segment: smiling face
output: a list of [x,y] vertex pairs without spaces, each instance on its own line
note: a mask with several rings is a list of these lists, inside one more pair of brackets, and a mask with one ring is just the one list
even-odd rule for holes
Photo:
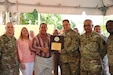
[[29,34],[27,29],[25,28],[23,28],[22,31],[22,36],[28,37]]
[[99,25],[94,27],[94,31],[98,33],[101,33],[101,27]]
[[21,31],[21,36],[20,34],[21,39],[26,38],[28,39],[29,38],[29,34],[27,28],[25,27],[23,27]]
[[70,28],[70,24],[68,20],[65,20],[62,22],[64,31],[68,31]]
[[84,29],[86,32],[87,33],[91,33],[92,32],[93,24],[92,26],[92,21],[90,20],[85,20],[84,23]]
[[47,28],[47,24],[43,23],[40,25],[40,26],[39,30],[41,34],[46,34]]
[[113,21],[108,21],[106,25],[106,28],[109,33],[113,35]]

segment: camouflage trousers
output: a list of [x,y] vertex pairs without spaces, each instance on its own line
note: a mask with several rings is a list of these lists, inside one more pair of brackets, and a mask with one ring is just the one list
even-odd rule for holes
[[109,68],[109,71],[111,75],[113,75],[113,64],[112,66],[110,64]]
[[78,65],[73,62],[74,63],[61,63],[61,75],[80,75],[80,67],[78,63]]
[[19,75],[19,69],[18,68],[16,69],[10,69],[4,70],[0,70],[0,75]]
[[101,70],[94,73],[89,72],[91,71],[87,71],[83,70],[85,71],[81,70],[80,74],[81,72],[81,75],[101,75]]

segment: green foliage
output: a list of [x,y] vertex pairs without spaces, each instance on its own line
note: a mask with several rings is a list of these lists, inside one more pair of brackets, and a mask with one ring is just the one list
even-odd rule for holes
[[34,18],[34,20],[38,20],[38,13],[36,9],[34,9],[34,12],[33,10],[32,14]]
[[[40,20],[41,24],[42,22],[46,23],[50,25],[54,25],[55,30],[56,29],[60,29],[58,30],[62,29],[61,22],[62,20],[61,15],[57,14],[40,14]],[[30,23],[33,25],[38,24],[38,13],[36,9],[31,13],[21,13],[20,17],[21,21],[21,24],[26,25]]]
[[105,25],[108,20],[113,20],[113,15],[109,15],[111,16],[105,16],[104,19],[104,23]]
[[40,16],[41,24],[43,22],[49,24],[50,25],[54,25],[55,29],[57,28],[58,29],[62,29],[61,23],[62,19],[60,15],[58,14],[41,14]]
[[71,22],[71,27],[73,28],[77,27],[76,26],[75,22],[71,21],[70,24]]
[[34,11],[30,13],[21,13],[20,18],[22,24],[24,25],[29,24],[34,24],[32,25],[38,24],[38,13],[36,9],[34,9]]
[[101,31],[104,35],[108,37],[109,35],[109,34],[106,29],[106,22],[109,20],[113,20],[113,15],[108,15],[110,16],[105,16],[104,19],[104,24],[100,24],[102,29],[102,31]]

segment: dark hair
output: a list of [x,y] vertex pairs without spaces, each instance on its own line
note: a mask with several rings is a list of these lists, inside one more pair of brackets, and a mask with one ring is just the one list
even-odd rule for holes
[[41,23],[40,26],[40,28],[42,24],[43,26],[43,24],[47,26],[47,24],[45,23]]
[[94,28],[95,30],[96,27],[100,27],[100,25],[95,25]]
[[[96,32],[98,31],[95,31],[97,26],[98,27],[100,28],[101,31],[101,29],[100,25],[95,25],[94,28],[95,33]],[[99,33],[100,33],[100,32],[99,31]]]
[[106,26],[109,22],[113,22],[113,20],[108,20],[106,23]]
[[67,19],[65,19],[61,22],[63,22],[67,21],[69,24],[69,20]]
[[100,27],[100,25],[95,25],[95,27]]

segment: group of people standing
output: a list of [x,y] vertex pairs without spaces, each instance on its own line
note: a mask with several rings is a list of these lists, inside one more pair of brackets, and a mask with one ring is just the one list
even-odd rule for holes
[[[97,29],[97,32],[95,28],[93,31],[93,25],[92,20],[88,19],[87,18],[84,22],[83,28],[84,26],[85,33],[81,35],[77,32],[72,29],[71,30],[71,26],[69,20],[66,19],[62,21],[63,33],[61,34],[58,33],[57,30],[55,30],[56,34],[55,33],[52,35],[57,36],[64,36],[64,48],[60,50],[62,51],[57,51],[55,52],[50,50],[50,46],[51,36],[48,32],[47,34],[47,24],[45,23],[41,23],[39,27],[39,32],[36,36],[31,39],[30,38],[29,32],[26,27],[23,27],[21,30],[20,36],[16,41],[16,38],[14,36],[14,27],[12,23],[10,22],[7,23],[5,28],[6,30],[6,32],[1,36],[0,37],[0,75],[19,75],[19,67],[22,72],[23,75],[33,75],[33,71],[34,71],[34,75],[53,75],[52,70],[56,70],[59,71],[55,68],[59,65],[61,69],[61,75],[108,75],[109,73],[112,75],[113,73],[113,57],[112,59],[113,53],[113,20],[111,20],[107,21],[106,25],[106,29],[110,34],[107,40],[104,39],[100,33],[99,34]],[[59,54],[56,56],[57,60],[53,61],[54,56],[54,52],[55,53]],[[57,65],[54,64],[55,69],[54,67],[53,69],[53,63],[54,63],[57,62]],[[55,72],[54,75],[58,75],[58,72],[54,71]],[[98,25],[97,28],[99,27]]]

